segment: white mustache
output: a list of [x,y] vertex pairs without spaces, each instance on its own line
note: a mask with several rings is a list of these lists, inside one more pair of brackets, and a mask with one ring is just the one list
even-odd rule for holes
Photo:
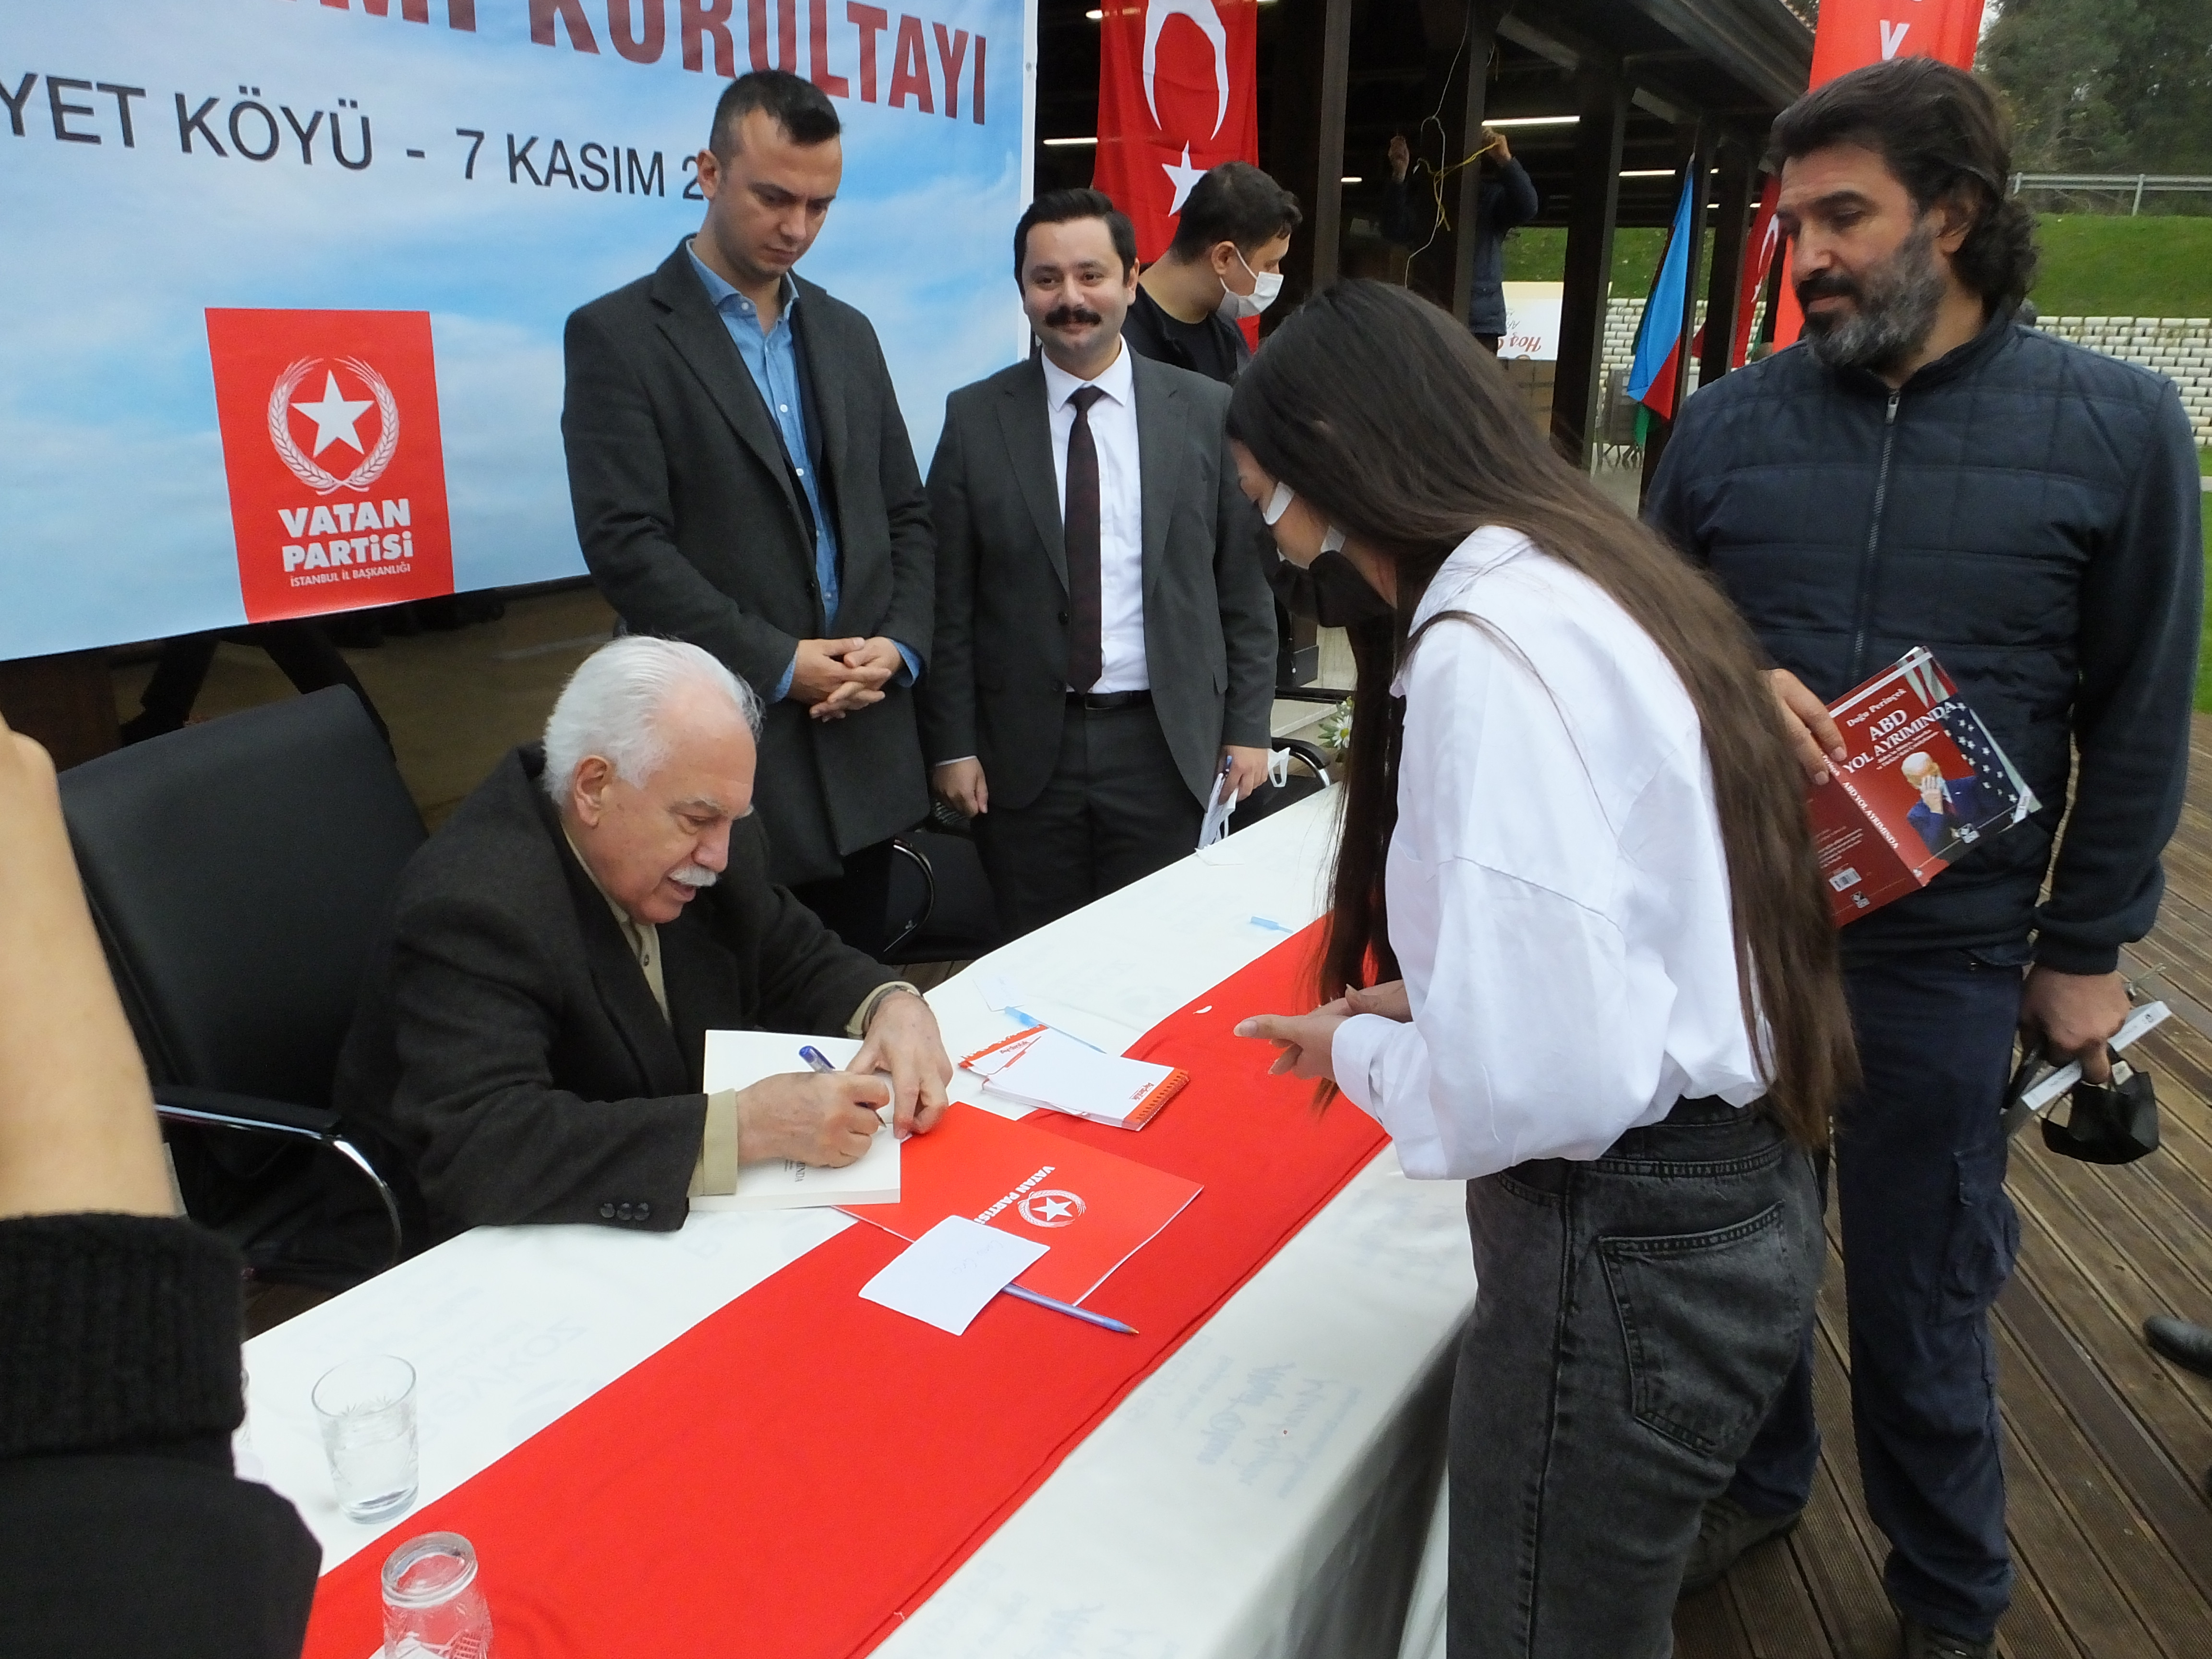
[[719,878],[718,872],[692,862],[670,873],[669,879],[694,889],[704,889],[715,884]]

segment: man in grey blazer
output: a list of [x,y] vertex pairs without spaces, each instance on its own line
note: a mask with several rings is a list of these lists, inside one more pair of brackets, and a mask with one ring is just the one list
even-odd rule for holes
[[1139,356],[1120,337],[1138,284],[1133,229],[1101,192],[1050,191],[1031,204],[1015,232],[1016,279],[1042,355],[952,393],[927,486],[939,540],[935,657],[920,701],[923,737],[937,793],[973,820],[1003,921],[1012,933],[1026,932],[1192,851],[1209,793],[1218,787],[1242,798],[1266,775],[1275,646],[1272,604],[1257,555],[1254,513],[1239,492],[1224,434],[1227,389],[1203,377]]
[[790,74],[770,70],[741,76],[724,89],[696,173],[708,204],[703,226],[651,275],[583,307],[568,319],[563,430],[578,535],[595,581],[630,629],[697,643],[747,681],[767,704],[758,805],[771,851],[771,873],[850,942],[871,951],[881,941],[892,839],[929,809],[909,691],[930,651],[932,544],[927,504],[883,353],[867,319],[791,270],[817,234],[842,176],[839,118],[820,89]]

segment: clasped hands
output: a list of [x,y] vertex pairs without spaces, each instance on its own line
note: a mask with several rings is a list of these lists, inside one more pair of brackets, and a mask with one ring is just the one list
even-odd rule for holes
[[1405,1024],[1413,1018],[1405,983],[1401,978],[1370,988],[1348,990],[1346,994],[1304,1015],[1261,1015],[1248,1018],[1235,1027],[1235,1035],[1271,1042],[1279,1052],[1269,1067],[1269,1075],[1290,1074],[1310,1080],[1337,1083],[1333,1068],[1333,1042],[1338,1028],[1355,1015],[1373,1014]]
[[825,640],[801,640],[797,644],[787,699],[806,705],[811,717],[822,721],[835,720],[884,699],[884,687],[904,665],[896,643],[885,636]]
[[842,1072],[781,1074],[763,1079],[738,1093],[738,1157],[744,1164],[781,1158],[818,1167],[844,1167],[860,1158],[882,1122],[881,1109],[891,1107],[890,1126],[897,1139],[931,1131],[944,1116],[952,1068],[931,1008],[922,998],[902,990],[885,996],[872,1012],[860,1050]]

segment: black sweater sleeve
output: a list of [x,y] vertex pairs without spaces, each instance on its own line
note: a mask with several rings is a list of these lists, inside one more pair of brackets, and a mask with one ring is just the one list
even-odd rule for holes
[[243,1416],[240,1341],[241,1259],[226,1243],[187,1222],[142,1216],[77,1214],[0,1219],[0,1649],[20,1659],[291,1659],[302,1645],[319,1562],[319,1547],[285,1498],[232,1474],[228,1437]]
[[244,1418],[240,1351],[242,1260],[223,1239],[187,1222],[134,1214],[66,1214],[0,1220],[0,1458],[131,1449],[230,1464],[228,1438]]

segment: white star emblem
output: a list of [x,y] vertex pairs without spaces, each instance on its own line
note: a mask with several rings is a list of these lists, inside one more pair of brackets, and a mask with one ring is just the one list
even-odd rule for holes
[[333,441],[343,441],[361,453],[365,451],[355,428],[360,414],[371,407],[373,400],[350,401],[343,398],[336,384],[334,373],[326,370],[325,389],[320,403],[295,402],[290,407],[315,422],[317,431],[313,453],[318,456]]
[[1048,1221],[1056,1220],[1070,1213],[1073,1206],[1066,1200],[1056,1198],[1046,1198],[1039,1204],[1042,1213],[1041,1219]]
[[1174,187],[1174,194],[1170,215],[1179,214],[1191,190],[1204,175],[1205,170],[1194,167],[1190,161],[1190,147],[1188,143],[1183,146],[1180,164],[1160,164]]

